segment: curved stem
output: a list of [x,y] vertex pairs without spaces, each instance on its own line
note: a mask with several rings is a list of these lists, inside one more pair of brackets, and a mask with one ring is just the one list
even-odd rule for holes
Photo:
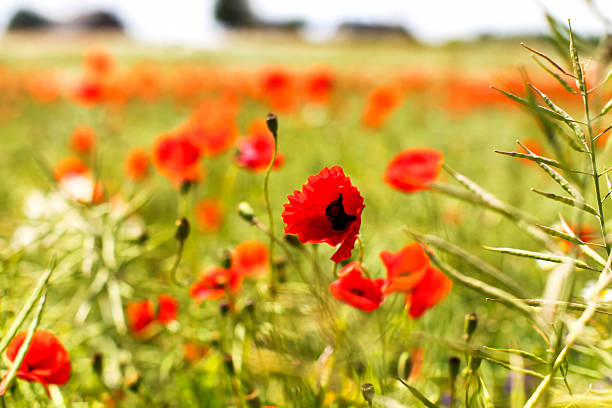
[[272,212],[269,194],[269,182],[270,174],[277,157],[278,149],[278,139],[276,134],[273,134],[274,138],[274,152],[265,174],[264,183],[264,195],[266,208],[268,216],[269,226],[268,230],[270,235],[269,246],[269,261],[271,273],[270,276],[270,286],[271,287],[273,294],[277,284],[277,271],[275,266],[273,257],[275,240],[274,239],[274,233],[273,214]]

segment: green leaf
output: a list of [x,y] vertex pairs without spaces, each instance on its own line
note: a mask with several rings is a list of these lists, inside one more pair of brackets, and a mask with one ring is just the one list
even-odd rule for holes
[[508,92],[502,90],[492,86],[491,88],[497,91],[502,93],[511,99],[533,110],[551,117],[557,120],[563,121],[567,120],[563,116],[543,106],[539,105],[534,106],[526,100],[518,96]]
[[19,329],[27,317],[46,286],[55,268],[55,258],[51,262],[50,266],[40,277],[34,290],[26,302],[11,326],[0,342],[0,353],[4,351]]
[[396,377],[403,385],[407,387],[414,397],[420,401],[423,405],[429,408],[438,408],[440,407],[430,401],[424,396],[415,388],[410,385],[399,377]]
[[550,98],[530,83],[529,86],[535,90],[549,107],[556,113],[563,117],[566,123],[574,132],[578,137],[581,142],[586,145],[586,136],[584,132],[575,119],[574,119],[566,112],[561,108],[552,102]]
[[590,266],[584,262],[570,257],[536,252],[518,249],[513,248],[495,247],[484,246],[483,248],[491,251],[523,257],[547,261],[557,263],[571,262],[578,268],[596,271],[598,270]]
[[406,232],[412,236],[417,241],[437,248],[456,256],[481,272],[482,274],[506,287],[512,293],[522,297],[524,292],[523,288],[518,284],[507,274],[463,249],[436,236],[417,233],[406,228]]
[[545,192],[538,190],[534,188],[531,188],[531,192],[532,191],[549,199],[551,199],[573,207],[575,207],[585,211],[598,217],[599,216],[597,210],[588,204],[583,201],[579,200],[569,197],[561,196],[554,193]]
[[582,241],[578,238],[577,237],[555,229],[544,225],[537,225],[538,229],[539,228],[550,235],[561,238],[577,245],[585,245],[586,243]]
[[496,150],[494,152],[499,154],[506,155],[512,157],[527,159],[533,161],[537,163],[543,163],[555,167],[567,170],[563,165],[556,160],[549,158],[533,154],[529,154],[517,152],[511,152]]

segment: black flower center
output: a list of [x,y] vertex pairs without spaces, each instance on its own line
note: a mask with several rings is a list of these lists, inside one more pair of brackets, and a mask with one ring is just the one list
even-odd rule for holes
[[349,292],[357,296],[363,297],[364,296],[364,292],[361,290],[357,288],[352,288],[354,289],[350,289]]
[[350,223],[357,219],[355,216],[347,214],[344,209],[343,204],[343,196],[341,192],[337,199],[329,203],[326,208],[325,214],[328,219],[332,224],[332,229],[340,231],[345,230]]

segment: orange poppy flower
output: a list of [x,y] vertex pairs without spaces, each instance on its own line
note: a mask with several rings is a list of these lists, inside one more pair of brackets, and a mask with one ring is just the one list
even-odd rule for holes
[[195,204],[194,209],[198,227],[203,231],[210,232],[218,231],[221,227],[223,223],[223,206],[221,201],[217,198],[206,198],[199,201]]
[[401,96],[398,90],[392,86],[382,86],[372,90],[367,97],[365,107],[362,116],[362,123],[367,127],[375,129],[380,127],[399,105],[401,101]]
[[329,99],[334,87],[335,79],[335,75],[331,69],[324,67],[323,68],[319,68],[308,73],[304,79],[306,99],[310,102],[320,104],[326,103]]
[[384,286],[382,290],[384,294],[400,291],[404,292],[412,290],[423,278],[429,265],[429,258],[420,243],[411,243],[406,245],[398,251],[394,253],[387,251],[381,251],[379,255],[387,271],[387,278]]
[[128,320],[128,324],[132,332],[137,335],[142,334],[147,327],[155,321],[154,303],[146,299],[140,302],[128,302],[126,309],[126,315]]
[[414,319],[421,317],[426,310],[434,306],[439,302],[445,299],[452,287],[452,281],[440,270],[428,264],[424,276],[420,281],[411,291],[406,294],[405,301],[406,305],[409,306],[409,316]]
[[112,70],[114,68],[115,62],[111,54],[106,50],[100,47],[93,47],[86,52],[83,59],[83,65],[86,72],[88,74],[96,76],[104,76],[109,74]]
[[94,129],[89,126],[83,125],[75,128],[71,134],[69,144],[72,149],[77,153],[86,154],[90,153],[94,147],[96,143],[96,135]]
[[260,277],[266,274],[269,269],[269,256],[267,246],[262,242],[254,240],[246,240],[237,245],[232,253],[232,268],[245,277]]
[[53,170],[53,174],[56,180],[60,181],[65,178],[71,176],[88,174],[89,170],[86,164],[82,162],[82,160],[77,157],[66,157],[57,162]]
[[158,298],[158,304],[157,319],[163,324],[167,324],[171,322],[176,320],[179,305],[177,300],[171,296],[167,294],[160,294]]
[[441,169],[443,161],[443,155],[440,151],[429,148],[413,148],[403,150],[391,160],[386,169],[384,176],[384,181],[392,187],[398,190],[409,193],[427,189],[429,184],[436,180]]
[[124,172],[126,177],[134,181],[140,180],[146,177],[148,173],[149,169],[149,158],[147,150],[143,148],[133,148],[128,154],[125,159],[124,166]]

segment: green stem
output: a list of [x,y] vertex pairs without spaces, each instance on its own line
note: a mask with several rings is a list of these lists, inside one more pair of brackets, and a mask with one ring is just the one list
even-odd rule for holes
[[607,254],[610,255],[611,249],[607,237],[606,228],[599,182],[600,175],[598,174],[597,167],[595,149],[595,138],[594,138],[589,106],[588,97],[587,93],[583,93],[583,98],[590,142],[590,153],[593,176],[597,201],[600,225],[605,246]]
[[268,216],[270,237],[269,244],[269,261],[271,273],[270,276],[270,287],[273,294],[277,284],[277,272],[273,259],[275,239],[274,241],[274,232],[273,215],[270,201],[269,190],[269,178],[278,153],[278,139],[276,134],[273,134],[274,138],[274,151],[264,177],[264,195],[266,208]]

